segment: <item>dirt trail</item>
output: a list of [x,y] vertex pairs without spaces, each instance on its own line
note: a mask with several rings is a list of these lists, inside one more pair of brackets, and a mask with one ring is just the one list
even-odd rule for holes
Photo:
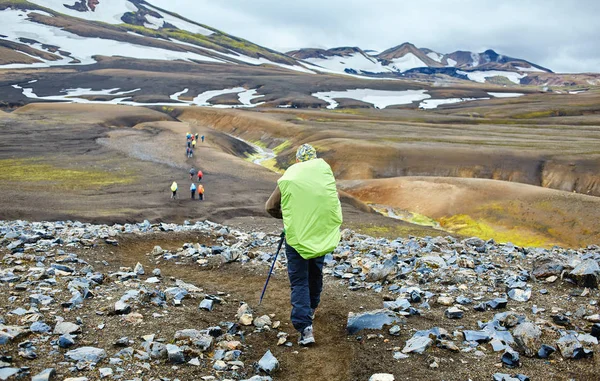
[[[223,266],[212,270],[195,268],[191,271],[182,271],[181,266],[172,262],[152,263],[147,255],[158,244],[164,249],[176,250],[185,242],[203,242],[203,237],[190,237],[186,240],[177,235],[161,235],[153,239],[144,239],[128,238],[120,239],[120,246],[112,250],[115,254],[106,256],[112,268],[117,269],[121,266],[135,266],[138,261],[146,267],[155,266],[160,268],[164,278],[172,276],[203,288],[208,291],[222,291],[232,295],[226,300],[238,300],[248,302],[255,312],[255,316],[276,313],[275,320],[280,320],[285,331],[291,334],[289,340],[294,343],[293,348],[277,347],[276,331],[268,335],[256,335],[248,336],[248,344],[252,345],[252,354],[259,357],[269,348],[279,360],[282,370],[276,374],[275,380],[352,380],[352,361],[354,357],[353,347],[346,334],[345,325],[348,312],[364,305],[374,307],[379,304],[377,299],[366,300],[364,293],[356,293],[345,296],[348,290],[327,278],[321,304],[315,322],[315,336],[319,344],[309,349],[300,348],[295,344],[297,337],[289,319],[290,309],[289,294],[289,284],[285,268],[278,269],[272,278],[262,306],[258,306],[258,302],[268,269],[267,267],[252,267],[236,264]],[[96,261],[104,259],[104,256],[93,256]]]

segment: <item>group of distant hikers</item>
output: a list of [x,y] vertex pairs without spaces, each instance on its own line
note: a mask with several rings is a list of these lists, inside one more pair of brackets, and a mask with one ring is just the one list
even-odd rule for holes
[[[195,200],[196,193],[198,193],[198,200],[204,200],[204,187],[200,182],[203,177],[203,172],[192,167],[189,171],[189,177],[192,182],[190,186],[191,199]],[[193,134],[188,132],[186,135],[186,157],[191,158],[193,157],[193,150],[196,146],[197,142],[199,138],[199,133]],[[177,199],[178,184],[174,180],[170,188],[172,192],[171,199]],[[203,143],[205,139],[203,134],[200,138]],[[194,181],[197,179],[198,184],[196,185]]]
[[[193,156],[194,150],[196,147],[199,138],[199,134],[198,133],[194,134],[192,134],[188,132],[186,135],[186,157],[188,158],[192,158]],[[203,143],[205,138],[203,134],[200,138]]]

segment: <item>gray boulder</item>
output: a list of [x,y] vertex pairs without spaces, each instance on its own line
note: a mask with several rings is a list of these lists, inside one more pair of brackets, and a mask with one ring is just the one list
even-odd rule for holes
[[579,286],[584,287],[597,288],[600,281],[600,267],[596,261],[592,259],[589,259],[582,262],[570,272],[567,276],[578,284]]
[[518,350],[526,356],[529,357],[534,357],[537,353],[539,346],[540,348],[541,343],[540,341],[542,332],[541,329],[534,324],[530,322],[526,322],[518,325],[514,330],[513,335]]
[[269,349],[258,362],[257,366],[259,370],[263,371],[268,374],[270,374],[278,370],[279,368],[279,363],[277,359],[273,355]]
[[57,324],[56,325],[53,332],[53,333],[59,335],[68,334],[72,334],[77,332],[82,328],[78,325],[73,323],[67,322],[62,322]]
[[56,372],[54,368],[47,368],[38,374],[32,377],[31,381],[50,381],[56,374]]
[[176,364],[186,363],[185,362],[185,358],[183,352],[183,350],[179,347],[175,345],[169,344],[167,344],[166,347],[169,362]]
[[98,363],[107,357],[106,351],[104,349],[92,347],[82,347],[67,352],[65,355],[67,359],[74,361],[82,361],[94,363]]

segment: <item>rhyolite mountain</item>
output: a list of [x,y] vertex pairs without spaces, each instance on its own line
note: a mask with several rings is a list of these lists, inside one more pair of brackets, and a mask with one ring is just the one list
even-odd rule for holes
[[480,53],[465,51],[457,51],[447,54],[442,54],[426,48],[418,48],[410,43],[404,43],[377,54],[369,52],[357,47],[340,47],[326,50],[309,48],[287,52],[289,56],[332,70],[343,70],[348,73],[365,74],[398,73],[411,73],[421,71],[425,73],[442,72],[450,74],[462,71],[494,71],[551,73],[551,70],[523,59],[501,55],[490,49]]

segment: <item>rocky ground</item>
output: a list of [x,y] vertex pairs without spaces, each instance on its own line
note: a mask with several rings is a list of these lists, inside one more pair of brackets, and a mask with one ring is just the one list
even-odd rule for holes
[[307,349],[299,347],[289,320],[289,298],[284,255],[280,256],[265,302],[259,307],[258,298],[279,236],[274,232],[242,231],[211,223],[98,225],[70,221],[33,223],[22,221],[1,221],[0,230],[1,272],[0,379],[139,380],[295,380],[299,379],[356,380],[536,380],[595,379],[600,316],[597,304],[600,250],[596,245],[580,250],[522,248],[474,238],[460,241],[450,237],[378,239],[345,230],[339,247],[326,258],[326,290],[315,323],[317,346]]

